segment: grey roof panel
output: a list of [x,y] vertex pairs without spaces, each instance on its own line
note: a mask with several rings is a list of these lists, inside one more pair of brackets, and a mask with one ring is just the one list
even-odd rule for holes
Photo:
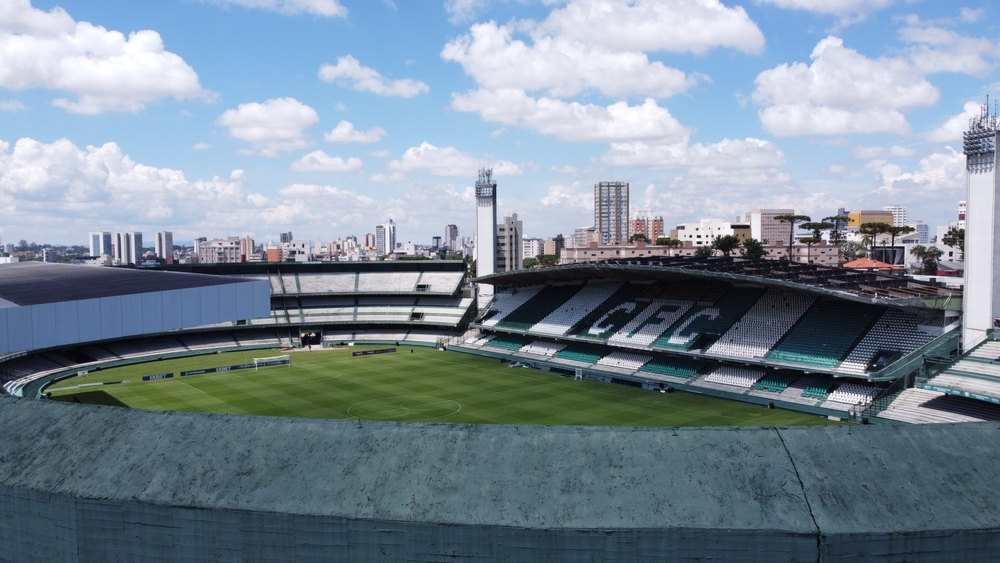
[[222,276],[104,267],[97,267],[35,262],[22,262],[0,266],[0,299],[22,306],[97,298],[237,283],[242,280]]

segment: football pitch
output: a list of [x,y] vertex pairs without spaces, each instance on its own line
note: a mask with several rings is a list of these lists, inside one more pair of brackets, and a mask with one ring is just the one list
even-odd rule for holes
[[[256,357],[275,355],[275,351],[238,352],[156,361],[98,371],[84,377],[72,377],[47,388],[55,400],[116,405],[144,409],[319,418],[464,423],[639,426],[777,426],[829,424],[823,417],[682,392],[664,394],[598,382],[578,381],[552,373],[523,368],[511,368],[497,360],[427,348],[399,347],[395,353],[353,357],[352,352],[385,347],[354,347],[343,349],[291,353],[292,366],[280,366],[179,377],[179,372],[249,363]],[[142,377],[172,372],[174,377],[144,382]]]

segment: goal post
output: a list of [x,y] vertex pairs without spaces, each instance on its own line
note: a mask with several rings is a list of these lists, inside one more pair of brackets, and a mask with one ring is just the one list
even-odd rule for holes
[[253,358],[255,372],[257,371],[262,367],[266,367],[284,365],[291,367],[291,359],[290,355],[282,355],[278,356]]

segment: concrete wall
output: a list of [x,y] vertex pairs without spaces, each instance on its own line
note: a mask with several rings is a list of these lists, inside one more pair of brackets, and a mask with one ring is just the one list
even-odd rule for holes
[[1000,549],[1000,434],[994,424],[881,427],[673,429],[421,424],[296,419],[155,412],[0,397],[0,561],[453,561],[989,561]]

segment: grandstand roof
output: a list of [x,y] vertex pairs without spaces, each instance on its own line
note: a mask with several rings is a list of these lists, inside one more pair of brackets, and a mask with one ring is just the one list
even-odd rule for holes
[[94,267],[36,262],[21,262],[0,266],[0,304],[24,306],[182,289],[232,284],[234,280],[222,277],[184,273],[158,272],[126,268]]
[[[8,514],[24,514],[25,521],[8,522],[3,531],[46,538],[30,524],[28,505],[40,497],[56,511],[54,498],[99,499],[101,510],[118,510],[129,503],[157,507],[157,522],[172,523],[170,508],[232,511],[238,513],[309,515],[312,519],[327,517],[392,523],[392,530],[422,522],[497,529],[643,530],[648,534],[666,530],[746,542],[728,549],[747,550],[767,534],[804,538],[807,548],[854,560],[873,560],[873,555],[902,549],[941,554],[960,531],[996,531],[1000,526],[1000,436],[994,424],[903,426],[693,429],[426,424],[297,419],[148,411],[0,397],[1,456],[0,489]],[[213,530],[246,522],[243,518],[204,515],[199,522]],[[454,528],[472,542],[477,532]],[[240,533],[218,533],[221,542]],[[822,552],[802,560],[824,560]]]
[[500,286],[530,286],[553,282],[595,279],[637,280],[716,279],[725,281],[784,287],[799,291],[817,293],[850,300],[896,306],[961,310],[962,292],[956,290],[887,273],[860,271],[842,268],[775,260],[726,257],[646,257],[633,259],[621,259],[555,266],[495,274],[478,278],[476,282]]

